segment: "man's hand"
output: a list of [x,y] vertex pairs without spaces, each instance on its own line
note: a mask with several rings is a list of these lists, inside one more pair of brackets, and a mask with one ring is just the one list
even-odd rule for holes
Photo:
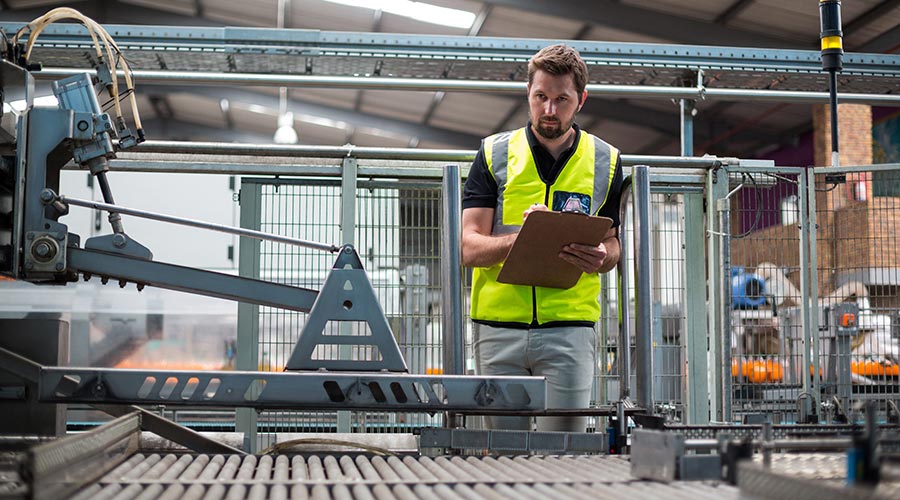
[[606,245],[603,242],[596,246],[573,243],[565,245],[559,255],[561,259],[574,265],[587,274],[596,274],[600,272],[608,253]]
[[545,204],[535,203],[523,212],[523,221],[527,219],[528,215],[533,212],[540,211],[549,211],[549,209]]
[[596,246],[572,243],[564,246],[559,255],[561,259],[574,265],[586,274],[606,273],[617,265],[620,254],[620,247],[617,235],[617,229],[613,228],[606,233],[602,243]]

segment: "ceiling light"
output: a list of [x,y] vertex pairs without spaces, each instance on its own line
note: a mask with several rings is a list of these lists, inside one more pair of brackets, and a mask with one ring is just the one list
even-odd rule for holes
[[467,29],[473,25],[476,17],[474,13],[462,10],[436,6],[427,3],[408,0],[325,0],[329,2],[383,11],[425,22],[458,28]]
[[273,139],[276,144],[297,144],[299,140],[298,134],[294,128],[294,120],[293,113],[287,112],[279,115],[277,121],[278,127],[275,132]]

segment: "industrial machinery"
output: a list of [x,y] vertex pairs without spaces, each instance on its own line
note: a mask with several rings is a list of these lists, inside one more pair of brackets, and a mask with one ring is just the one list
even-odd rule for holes
[[[98,80],[84,73],[52,83],[59,105],[52,107],[33,106],[33,77],[22,65],[42,24],[38,20],[26,49],[4,39],[5,58],[2,62],[4,104],[20,101],[21,112],[4,111],[3,199],[5,224],[0,242],[2,274],[18,280],[57,286],[82,278],[117,282],[122,287],[134,282],[138,290],[152,286],[310,313],[285,373],[150,372],[37,366],[32,353],[51,342],[59,347],[57,357],[39,362],[58,366],[65,360],[66,324],[45,317],[2,321],[4,366],[31,380],[27,412],[37,400],[47,403],[187,404],[205,406],[233,406],[330,409],[364,408],[416,411],[488,410],[501,412],[545,410],[543,379],[514,377],[499,378],[410,375],[355,249],[184,220],[116,206],[107,177],[108,161],[119,151],[143,140],[136,112],[137,135],[136,139],[118,116],[116,129],[96,98],[94,86],[113,87],[108,77],[115,43],[104,39],[109,57],[104,60],[98,49]],[[335,263],[319,291],[155,262],[151,250],[129,237],[120,218],[122,213],[236,233],[246,237],[277,240],[336,254]],[[102,189],[104,203],[73,199],[59,194],[59,170],[70,160],[93,173]],[[108,211],[113,234],[82,240],[60,221],[73,204]],[[373,360],[319,359],[317,349],[321,344],[366,346],[379,354]],[[371,336],[325,336],[324,328],[329,320],[365,322]],[[46,434],[37,421],[12,416],[9,429]],[[98,27],[85,19],[85,26],[99,34]],[[58,434],[60,422],[54,422],[52,434]],[[116,103],[122,95],[111,89]]]
[[[0,464],[3,493],[37,498],[109,495],[156,497],[367,498],[549,496],[591,497],[618,494],[626,483],[645,496],[666,496],[668,484],[643,480],[716,479],[713,483],[689,483],[680,487],[696,495],[737,498],[738,490],[720,480],[740,481],[737,464],[755,449],[785,449],[795,445],[773,441],[770,430],[741,428],[758,442],[725,437],[713,426],[683,430],[718,440],[690,444],[673,433],[628,435],[630,425],[665,428],[665,420],[623,400],[612,407],[570,411],[546,409],[543,378],[463,376],[448,369],[460,363],[444,363],[444,375],[411,375],[355,249],[227,227],[138,210],[116,204],[107,174],[111,158],[144,140],[137,112],[132,133],[119,109],[111,119],[97,99],[96,85],[107,89],[116,108],[121,98],[133,99],[133,85],[119,93],[114,60],[125,62],[112,40],[93,22],[67,13],[83,22],[105,46],[97,49],[96,78],[82,73],[53,83],[58,106],[34,106],[34,83],[28,55],[35,38],[52,16],[33,24],[27,46],[3,39],[0,81],[4,106],[0,136],[0,276],[57,287],[81,279],[161,288],[310,313],[284,372],[125,370],[65,366],[69,327],[59,318],[39,316],[0,321],[0,356],[3,448],[13,458]],[[260,455],[246,455],[241,442],[214,440],[133,405],[440,412],[448,412],[447,428],[424,429],[412,444],[361,437],[351,444],[315,437],[284,443]],[[142,217],[297,245],[335,254],[335,261],[319,291],[157,262],[151,250],[128,236],[120,215]],[[606,433],[552,433],[466,429],[457,415],[498,414],[567,415],[568,411],[616,417]],[[811,449],[858,449],[862,482],[877,481],[879,436],[870,418],[868,434],[853,441],[807,443]],[[71,161],[92,173],[103,190],[104,203],[72,198],[60,192],[59,171]],[[114,234],[81,240],[61,219],[73,205],[107,211]],[[65,404],[89,404],[118,418],[80,435],[65,435]],[[373,360],[322,357],[321,345],[361,346],[379,354]],[[325,334],[327,321],[364,322],[372,335]],[[636,169],[635,194],[646,201],[650,186],[647,168]],[[642,335],[635,354],[641,366],[650,366],[649,335]],[[636,282],[648,281],[649,253],[644,253]],[[638,450],[631,463],[617,455],[633,446]],[[686,454],[686,445],[717,454]],[[856,429],[849,426],[827,430],[851,435]],[[650,327],[646,317],[637,316],[638,329]],[[637,394],[652,393],[639,379]],[[163,442],[149,440],[146,430],[164,438]],[[638,208],[647,219],[649,202]],[[642,306],[649,307],[649,297],[639,297]],[[462,336],[459,328],[443,335]],[[293,446],[304,445],[304,452],[291,451]],[[628,395],[626,375],[621,392]]]

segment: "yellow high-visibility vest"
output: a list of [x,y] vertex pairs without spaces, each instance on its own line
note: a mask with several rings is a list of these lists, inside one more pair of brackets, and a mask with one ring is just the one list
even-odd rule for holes
[[[505,132],[485,138],[483,144],[485,161],[498,186],[498,197],[495,209],[492,233],[496,235],[518,231],[521,226],[523,212],[535,203],[542,203],[552,208],[562,200],[572,201],[576,205],[582,203],[583,211],[595,216],[607,201],[619,154],[618,150],[595,136],[582,131],[579,135],[576,149],[552,185],[547,185],[540,177],[527,139],[525,127],[509,132]],[[535,325],[563,321],[580,321],[595,322],[599,319],[601,311],[598,301],[600,286],[599,275],[582,274],[576,285],[569,289],[524,286],[500,283],[496,280],[503,263],[488,267],[477,267],[473,269],[470,317],[477,320]]]

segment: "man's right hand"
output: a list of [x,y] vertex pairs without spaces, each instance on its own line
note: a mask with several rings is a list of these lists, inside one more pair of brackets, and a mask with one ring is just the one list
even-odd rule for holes
[[523,221],[527,219],[528,215],[533,212],[540,211],[549,211],[549,209],[545,204],[535,203],[523,212]]

